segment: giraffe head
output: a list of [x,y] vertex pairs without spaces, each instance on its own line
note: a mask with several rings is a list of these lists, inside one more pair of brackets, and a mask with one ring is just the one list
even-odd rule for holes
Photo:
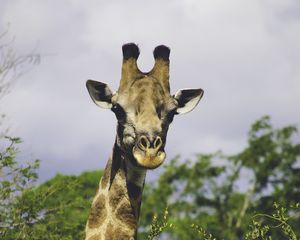
[[150,72],[146,73],[141,72],[137,66],[137,59],[139,55],[139,49],[137,45],[130,43],[122,46],[123,54],[122,74],[119,89],[114,93],[111,91],[107,84],[91,80],[88,80],[86,84],[88,91],[95,104],[103,108],[111,109],[116,116],[118,122],[117,133],[117,143],[120,148],[128,157],[131,164],[138,167],[149,169],[153,169],[162,164],[166,156],[164,148],[165,146],[168,129],[175,115],[189,112],[195,108],[203,95],[203,89],[186,89],[180,90],[174,95],[170,95],[169,78],[169,59],[170,49],[162,45],[155,48],[154,52],[155,63],[153,68]]

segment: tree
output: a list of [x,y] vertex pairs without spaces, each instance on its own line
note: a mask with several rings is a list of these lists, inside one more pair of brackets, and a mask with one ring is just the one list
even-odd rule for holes
[[41,240],[56,239],[65,240],[82,239],[84,234],[84,228],[91,202],[98,184],[99,179],[102,173],[98,171],[92,172],[84,173],[79,176],[64,176],[59,174],[49,181],[37,187],[36,185],[37,175],[36,171],[41,163],[37,160],[22,166],[16,160],[18,149],[17,145],[22,142],[17,138],[4,138],[7,142],[7,146],[0,154],[0,233],[1,239],[5,240],[16,239],[37,239]]
[[[32,163],[25,166],[19,166],[16,160],[16,158],[18,151],[17,145],[21,142],[19,138],[12,138],[6,137],[0,140],[6,140],[6,148],[0,152],[0,201],[0,235],[2,239],[24,239],[23,236],[28,231],[28,227],[36,222],[39,218],[39,214],[34,204],[38,202],[39,199],[31,198],[34,196],[28,196],[28,192],[31,188],[30,185],[37,179],[37,175],[35,171],[39,165],[39,161],[35,161]],[[30,197],[30,202],[28,202],[28,197]]]
[[102,171],[92,171],[90,172],[85,172],[77,176],[65,176],[58,173],[55,177],[39,186],[36,190],[36,194],[39,195],[48,189],[54,188],[57,189],[56,193],[48,197],[44,204],[46,208],[54,210],[59,208],[59,212],[45,216],[43,220],[38,224],[42,227],[46,227],[48,232],[50,232],[53,236],[55,233],[58,237],[75,240],[83,239],[85,226],[88,216],[93,197],[94,197],[100,179],[102,175]]

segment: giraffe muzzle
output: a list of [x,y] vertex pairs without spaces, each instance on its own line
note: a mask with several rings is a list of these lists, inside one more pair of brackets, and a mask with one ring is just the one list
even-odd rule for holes
[[139,165],[143,167],[148,169],[152,169],[156,168],[162,164],[166,157],[165,151],[161,149],[161,148],[163,144],[162,139],[158,136],[154,138],[150,139],[143,135],[139,139],[137,143],[133,148],[133,155]]

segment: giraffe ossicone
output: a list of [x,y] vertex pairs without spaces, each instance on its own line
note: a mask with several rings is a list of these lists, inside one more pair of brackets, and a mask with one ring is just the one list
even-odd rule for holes
[[111,109],[117,117],[117,133],[112,155],[109,159],[100,182],[98,191],[93,201],[91,211],[86,226],[86,240],[93,240],[136,239],[137,233],[139,214],[146,172],[149,169],[154,169],[160,166],[166,158],[165,147],[168,129],[175,115],[189,112],[195,108],[203,95],[203,89],[186,89],[180,90],[174,95],[170,95],[169,76],[169,62],[170,49],[163,45],[156,47],[153,53],[155,60],[154,68],[149,72],[145,73],[139,70],[137,63],[140,51],[137,45],[133,43],[129,43],[122,46],[123,59],[120,84],[118,89],[114,94],[107,84],[89,79],[86,84],[89,93],[95,104],[103,108]]

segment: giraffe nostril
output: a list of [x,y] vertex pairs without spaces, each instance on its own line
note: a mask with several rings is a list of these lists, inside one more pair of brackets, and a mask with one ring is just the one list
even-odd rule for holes
[[144,136],[141,136],[138,142],[138,145],[141,150],[146,151],[150,149],[153,149],[158,150],[162,145],[162,140],[159,136],[155,138],[150,139],[143,135]]
[[154,148],[157,149],[157,148],[161,147],[162,143],[162,141],[160,137],[158,137],[160,136],[156,137],[156,139],[154,143]]
[[149,148],[150,144],[148,139],[144,136],[142,136],[139,141],[139,145],[142,150],[147,150],[145,149]]

